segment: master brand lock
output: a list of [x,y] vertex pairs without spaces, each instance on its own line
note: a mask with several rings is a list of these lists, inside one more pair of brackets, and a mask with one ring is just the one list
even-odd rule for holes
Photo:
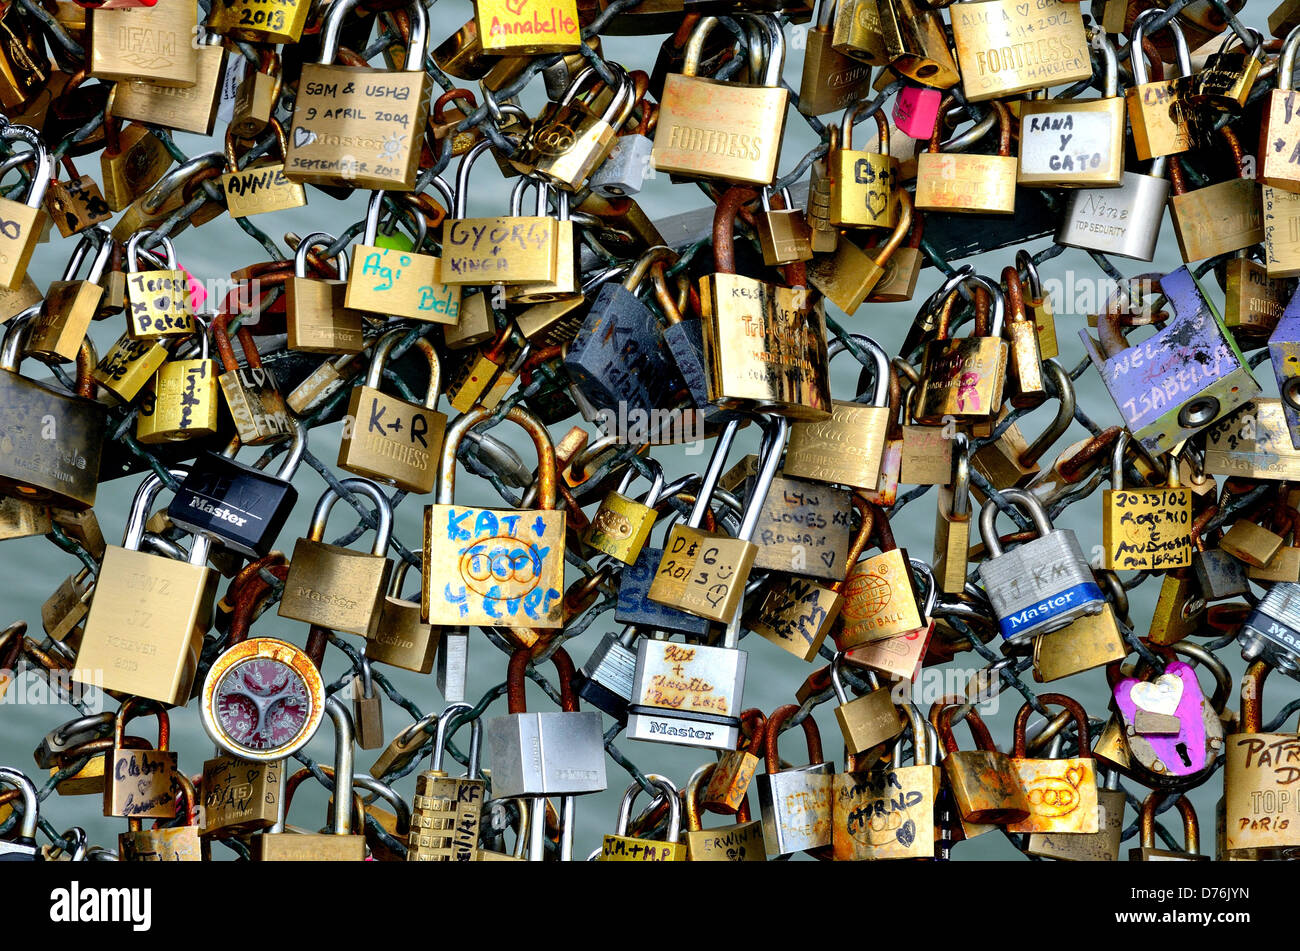
[[1185,266],[1162,277],[1160,287],[1174,308],[1176,316],[1160,331],[1129,348],[1119,326],[1119,315],[1113,311],[1098,317],[1099,345],[1084,329],[1079,332],[1084,345],[1134,438],[1151,454],[1162,454],[1259,394],[1259,389],[1235,341]]
[[1250,662],[1261,661],[1295,679],[1300,679],[1300,584],[1280,582],[1273,585],[1249,612],[1237,637],[1242,650],[1242,657]]
[[271,551],[298,498],[297,490],[290,481],[299,467],[307,442],[306,429],[296,420],[292,420],[293,437],[289,450],[274,475],[236,461],[234,457],[240,445],[237,439],[221,454],[207,452],[200,457],[183,480],[167,510],[168,516],[175,525],[197,535],[203,535],[249,558],[262,558]]
[[422,616],[438,626],[493,625],[518,621],[536,629],[563,627],[563,548],[567,514],[556,509],[557,475],[554,447],[548,432],[537,418],[519,407],[512,407],[505,418],[523,427],[532,440],[538,456],[538,510],[500,510],[454,504],[456,452],[468,432],[494,415],[493,411],[480,406],[463,413],[446,433],[440,458],[437,504],[424,507],[424,566],[422,582]]
[[435,410],[441,389],[441,361],[428,340],[418,339],[414,344],[428,358],[430,378],[423,407],[380,392],[385,361],[394,346],[411,332],[400,328],[384,335],[376,345],[364,384],[353,389],[346,416],[353,422],[342,439],[337,463],[340,468],[395,486],[407,492],[427,493],[433,490],[437,475],[435,461],[440,455],[447,416]]
[[332,246],[335,241],[334,236],[324,232],[315,232],[302,238],[295,253],[293,275],[285,279],[285,292],[287,348],[306,352],[354,354],[361,353],[364,347],[364,316],[357,310],[347,307],[344,300],[349,269],[346,252],[340,252],[336,257],[339,280],[331,280],[308,277],[308,254],[315,248]]
[[428,15],[423,3],[409,3],[411,27],[404,70],[396,71],[335,65],[344,19],[357,0],[336,0],[323,17],[320,61],[303,66],[289,132],[286,175],[296,181],[360,188],[412,191],[420,159],[420,145],[427,122],[432,80],[422,67],[427,53]]
[[[218,574],[206,566],[210,542],[204,537],[194,538],[187,562],[140,552],[147,515],[164,482],[153,473],[142,482],[133,499],[122,546],[107,546],[72,679],[173,705],[187,703],[196,674],[203,638],[209,627]],[[181,480],[187,475],[186,469],[173,469],[170,474]]]
[[376,505],[377,525],[375,542],[371,552],[367,554],[323,542],[326,519],[340,496],[331,488],[322,495],[315,508],[308,534],[296,542],[278,611],[279,615],[319,626],[369,637],[374,633],[381,616],[379,609],[387,590],[393,562],[385,556],[391,537],[392,508],[388,500],[375,484],[364,479],[342,479],[342,487],[368,496]]
[[1045,510],[1032,495],[1020,489],[1007,489],[1001,493],[1007,501],[1020,507],[1029,515],[1039,536],[1007,553],[1003,553],[996,531],[995,522],[998,508],[986,503],[980,515],[980,530],[987,552],[986,560],[979,565],[978,571],[1004,638],[1012,643],[1026,643],[1036,635],[1060,629],[1079,617],[1098,613],[1106,603],[1072,530],[1053,528]]

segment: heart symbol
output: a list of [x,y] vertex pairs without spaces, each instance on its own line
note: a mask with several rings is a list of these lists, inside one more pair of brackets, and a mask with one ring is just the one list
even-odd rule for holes
[[1174,675],[1165,672],[1154,681],[1146,681],[1135,684],[1131,692],[1132,699],[1139,707],[1150,712],[1172,716],[1176,713],[1183,691],[1183,684],[1181,679]]
[[868,211],[874,219],[880,218],[887,209],[889,197],[887,192],[882,192],[874,190],[868,190],[867,194],[866,205]]
[[1017,4],[1016,11],[1022,17],[1028,18],[1029,13],[1029,3]]
[[1064,777],[1066,782],[1073,788],[1079,788],[1087,771],[1082,766],[1074,766],[1067,769]]
[[294,129],[294,146],[300,148],[317,140],[317,135],[309,129],[299,126]]
[[506,0],[506,7],[513,15],[518,16],[527,2],[527,0]]
[[150,783],[144,779],[138,781],[137,787],[140,795],[142,797],[147,795],[150,789]]

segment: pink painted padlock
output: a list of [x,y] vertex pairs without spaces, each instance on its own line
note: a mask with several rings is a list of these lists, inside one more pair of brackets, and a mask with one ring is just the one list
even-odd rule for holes
[[1223,748],[1223,724],[1213,702],[1206,699],[1192,666],[1181,661],[1171,661],[1160,675],[1151,679],[1125,678],[1115,684],[1113,693],[1131,755],[1130,767],[1141,769],[1143,781],[1156,785],[1177,785],[1211,768]]
[[896,126],[903,132],[914,139],[929,140],[933,133],[937,121],[942,95],[938,90],[909,85],[905,85],[896,98],[892,114]]

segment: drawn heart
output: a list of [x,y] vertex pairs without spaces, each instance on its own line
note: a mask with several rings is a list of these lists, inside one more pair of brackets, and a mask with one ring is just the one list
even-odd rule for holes
[[1066,770],[1064,777],[1065,781],[1072,787],[1077,789],[1081,784],[1087,772],[1085,768],[1081,766],[1072,766]]
[[879,219],[885,212],[887,208],[889,199],[888,193],[874,190],[867,190],[866,207],[868,211],[874,219]]
[[294,129],[294,146],[300,148],[317,140],[317,135],[309,129],[299,126]]
[[150,789],[150,782],[144,778],[138,781],[137,786],[140,796],[143,797],[147,795]]
[[507,8],[513,15],[518,16],[526,4],[528,0],[506,0],[505,4]]
[[1131,692],[1132,699],[1141,709],[1154,713],[1172,716],[1176,713],[1184,689],[1182,679],[1169,673],[1165,673],[1153,681],[1143,681],[1134,685]]
[[1029,6],[1028,2],[1023,4],[1017,4],[1016,11],[1022,17],[1027,18],[1029,15]]

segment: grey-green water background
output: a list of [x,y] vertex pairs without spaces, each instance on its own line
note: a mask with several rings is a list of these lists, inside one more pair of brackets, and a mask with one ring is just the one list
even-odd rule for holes
[[[0,553],[3,606],[0,623],[24,618],[39,636],[41,603],[79,563],[41,537],[6,542]],[[1098,306],[1095,288],[1104,276],[1084,252],[1068,251],[1044,264],[1041,275],[1053,290],[1061,364],[1071,368],[1085,355],[1077,335],[1088,310]],[[202,280],[225,279],[233,269],[264,258],[265,252],[226,217],[183,233],[175,242],[180,262]],[[751,635],[741,642],[749,654],[743,704],[768,711],[794,700],[794,691],[814,667]],[[31,753],[43,733],[76,715],[67,705],[29,705],[0,703],[0,764],[17,766],[42,782]],[[284,232],[334,231],[365,215],[365,192],[340,203],[308,187],[309,207],[259,216],[255,223],[280,241]],[[869,304],[848,319],[828,304],[828,312],[849,330],[873,336],[890,354],[897,353],[919,302],[937,286],[938,271],[927,269],[919,281],[915,303]],[[586,857],[614,827],[619,800],[630,779],[618,765],[608,761],[609,790],[578,800],[575,857]],[[93,842],[113,848],[126,820],[103,818],[98,796],[69,797],[51,794],[41,813],[59,829],[83,825]],[[713,758],[706,752],[619,738],[618,747],[644,771],[660,772],[681,785],[695,767]],[[172,744],[186,773],[196,774],[214,751],[192,704],[171,714]],[[935,496],[931,493],[905,507],[892,521],[899,543],[915,557],[931,559]],[[702,208],[707,200],[692,184],[671,185],[663,175],[649,183],[638,199],[652,218]],[[475,630],[470,639],[469,696],[474,701],[505,678],[506,657]],[[470,214],[506,214],[508,189],[492,162],[478,162],[471,182]],[[96,510],[108,542],[118,543],[137,478],[101,485]],[[1096,670],[1048,685],[1029,684],[1038,692],[1051,688],[1074,697],[1094,716],[1105,716],[1109,693],[1102,670]],[[277,546],[290,553],[294,539],[305,533],[314,501],[325,486],[318,474],[305,466],[296,477],[301,499]],[[605,55],[632,68],[651,68],[661,37],[603,37]],[[1100,543],[1100,493],[1072,506],[1056,524],[1076,531],[1085,553]],[[1102,427],[1122,422],[1097,373],[1090,368],[1076,384],[1079,403]],[[40,288],[59,278],[76,239],[60,240],[57,234],[34,255],[30,273]],[[443,706],[433,677],[383,667],[393,684],[425,712]],[[1112,260],[1124,275],[1173,270],[1182,264],[1167,216],[1153,264]],[[324,823],[327,793],[311,781],[298,792],[289,821],[298,826],[318,826]],[[472,6],[463,0],[442,0],[431,7],[431,39],[438,43],[473,15]],[[1001,834],[992,833],[955,847],[956,859],[1015,859],[1020,855]],[[817,142],[807,124],[791,109],[778,174]],[[1020,695],[1007,691],[985,716],[1001,748],[1007,748]],[[1212,840],[1214,805],[1222,790],[1221,771],[1190,795],[1202,819],[1204,849]],[[410,496],[396,511],[395,535],[418,551],[423,499]],[[1146,633],[1160,582],[1151,579],[1131,593],[1131,616],[1139,633]],[[680,447],[655,448],[670,478],[701,470],[707,451],[688,456]],[[303,645],[307,626],[278,617],[272,610],[255,625],[254,633],[278,636]],[[457,482],[458,501],[491,506],[503,504],[488,484],[463,472]],[[787,26],[786,80],[797,90],[802,67],[804,26]],[[309,448],[324,461],[336,460],[342,423],[311,430]],[[859,366],[844,356],[832,365],[832,394],[845,400],[853,396]],[[607,614],[566,647],[579,666],[602,634],[615,628]],[[815,711],[827,753],[842,764],[841,743],[831,703]],[[1265,699],[1265,719],[1297,693],[1293,681],[1274,676]],[[942,668],[926,668],[922,685],[942,671],[960,668],[959,684],[984,663],[969,652]],[[996,277],[1011,260],[1012,249],[968,259],[979,272]],[[332,738],[328,720],[305,752],[320,763],[332,761]],[[1051,402],[1019,422],[1029,440],[1046,427],[1055,410]],[[177,143],[190,155],[221,149],[220,139],[177,134]],[[118,318],[93,325],[92,335],[102,354],[122,330]],[[384,699],[385,736],[391,738],[410,721],[405,711]],[[341,652],[330,647],[324,664],[327,684],[347,670]],[[535,80],[521,99],[534,116],[545,101],[541,82]],[[1263,30],[1268,9],[1258,1],[1241,15],[1246,24]],[[525,456],[532,446],[507,424],[494,430]],[[1088,434],[1076,423],[1043,461],[1048,465],[1061,449]],[[800,762],[799,730],[783,739],[782,751],[792,762]],[[1236,679],[1244,669],[1234,645],[1220,652]],[[757,451],[757,435],[747,431],[738,438],[734,454]],[[1267,396],[1277,394],[1267,363],[1256,374]],[[529,685],[530,710],[551,708],[537,686]],[[378,751],[357,751],[357,769],[364,772]],[[327,538],[350,527],[344,506]],[[414,780],[410,775],[396,785],[409,802]],[[82,172],[96,173],[94,155],[80,160]],[[506,712],[503,697],[488,710],[488,716]],[[44,377],[43,369],[29,360],[26,371]],[[259,453],[246,449],[240,458],[250,462]],[[214,859],[233,855],[216,845]],[[1212,278],[1205,287],[1222,299]],[[1049,243],[1044,238],[1029,247],[1033,252]],[[143,720],[131,732],[149,729]]]

